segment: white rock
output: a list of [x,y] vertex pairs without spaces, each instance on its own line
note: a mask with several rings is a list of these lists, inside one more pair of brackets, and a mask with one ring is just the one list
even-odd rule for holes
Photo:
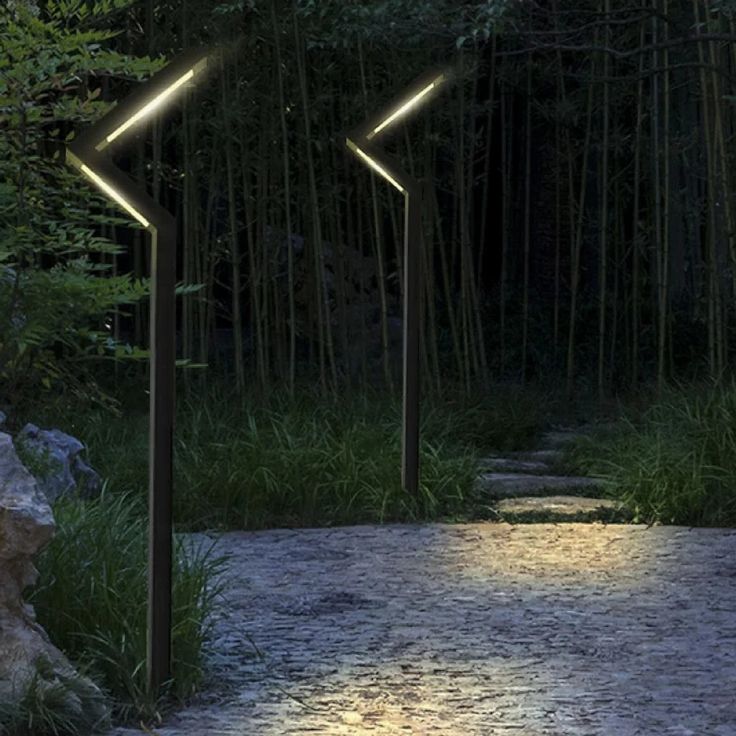
[[24,602],[22,595],[25,588],[35,584],[38,574],[32,559],[52,538],[55,527],[51,507],[33,477],[19,460],[9,434],[0,433],[0,702],[13,703],[23,695],[29,683],[38,670],[40,659],[49,664],[45,669],[42,686],[60,682],[73,683],[73,691],[69,691],[69,704],[76,706],[73,710],[85,710],[84,720],[103,723],[107,720],[108,711],[101,693],[94,683],[78,675],[66,656],[51,643],[46,633],[36,621],[32,606]]

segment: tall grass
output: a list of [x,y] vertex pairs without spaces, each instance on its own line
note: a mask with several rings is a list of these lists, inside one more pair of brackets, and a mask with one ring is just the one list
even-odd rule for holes
[[215,576],[223,562],[208,549],[187,549],[177,540],[173,580],[173,679],[164,692],[165,701],[153,702],[146,695],[145,668],[146,651],[147,549],[146,525],[136,501],[123,494],[114,495],[104,492],[99,499],[92,501],[59,501],[54,508],[58,531],[38,559],[39,581],[28,598],[36,610],[38,620],[56,646],[61,649],[109,695],[116,718],[125,720],[134,716],[147,718],[173,698],[183,700],[196,689],[203,675],[203,649],[211,612],[220,591]]
[[569,457],[577,469],[597,475],[609,481],[610,492],[625,503],[635,514],[636,520],[648,523],[656,522],[697,526],[733,526],[736,522],[736,383],[732,381],[704,387],[671,388],[647,410],[633,412],[614,426],[578,443]]
[[[178,529],[254,529],[275,526],[314,526],[355,523],[426,520],[470,515],[477,501],[473,489],[478,453],[491,449],[502,451],[530,447],[545,418],[545,401],[541,396],[508,387],[503,390],[468,398],[455,391],[440,397],[427,397],[422,404],[421,491],[418,499],[408,497],[400,487],[401,435],[401,400],[370,389],[344,397],[328,399],[303,386],[291,400],[285,392],[235,394],[222,382],[211,382],[204,390],[180,392],[175,435],[175,518]],[[59,425],[88,443],[90,461],[116,491],[130,492],[142,500],[147,484],[147,446],[148,416],[139,403],[137,411],[124,411],[118,419],[100,411],[89,411]]]

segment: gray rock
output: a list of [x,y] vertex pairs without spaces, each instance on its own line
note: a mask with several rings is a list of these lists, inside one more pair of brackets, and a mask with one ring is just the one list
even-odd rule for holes
[[92,498],[99,494],[102,484],[100,476],[83,461],[82,454],[86,447],[79,440],[57,429],[43,430],[29,423],[19,432],[18,439],[24,448],[37,456],[42,467],[37,472],[32,468],[41,489],[51,504],[61,497],[76,493],[85,498]]
[[45,692],[58,699],[59,685],[67,695],[64,707],[66,713],[88,724],[102,724],[107,722],[109,712],[103,695],[92,681],[79,675],[65,656],[52,644],[43,628],[36,622],[33,607],[23,601],[22,592],[37,581],[38,574],[32,559],[52,538],[55,526],[50,504],[18,457],[9,434],[0,433],[0,704],[12,704],[22,698],[32,681],[36,678],[36,698],[43,698]]
[[547,497],[525,497],[500,500],[496,507],[496,511],[503,520],[518,522],[529,522],[552,521],[559,522],[624,521],[631,517],[620,503],[613,500],[575,496],[549,496]]
[[3,427],[7,420],[7,415],[4,411],[0,411],[0,428]]
[[586,492],[599,490],[603,485],[602,481],[592,478],[582,477],[504,473],[483,473],[476,480],[476,488],[482,493],[492,498],[515,498],[525,496],[542,496],[550,492],[573,491],[581,495]]

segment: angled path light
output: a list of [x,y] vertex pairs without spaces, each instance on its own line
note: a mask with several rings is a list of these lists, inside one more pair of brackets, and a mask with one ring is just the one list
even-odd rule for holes
[[149,528],[147,670],[149,693],[157,694],[161,685],[171,676],[171,605],[173,432],[175,391],[175,336],[176,222],[173,216],[148,196],[145,190],[116,168],[105,152],[130,137],[145,121],[150,121],[163,106],[186,88],[206,68],[209,51],[191,50],[178,57],[76,138],[66,149],[66,161],[79,170],[111,199],[151,233],[150,388],[149,453]]
[[448,68],[425,73],[381,111],[367,120],[347,136],[346,143],[359,159],[381,176],[405,196],[404,263],[403,385],[402,464],[402,487],[414,495],[418,495],[419,468],[419,398],[420,258],[422,199],[420,184],[387,155],[378,144],[378,138],[391,130],[396,123],[428,102],[437,90],[450,80],[452,73]]

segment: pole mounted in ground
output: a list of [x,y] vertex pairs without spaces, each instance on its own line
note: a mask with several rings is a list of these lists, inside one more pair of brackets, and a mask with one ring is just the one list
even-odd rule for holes
[[379,145],[379,138],[390,131],[408,115],[431,100],[435,93],[451,79],[453,74],[449,68],[432,70],[422,75],[383,109],[348,134],[345,144],[360,160],[404,195],[405,203],[404,250],[403,361],[402,460],[402,487],[416,498],[419,490],[419,429],[420,407],[419,363],[420,351],[420,255],[423,205],[422,188],[419,182],[404,171]]
[[173,437],[175,400],[175,351],[176,221],[173,215],[149,197],[144,188],[130,179],[114,165],[109,154],[115,147],[130,139],[143,123],[151,120],[164,105],[193,84],[206,69],[211,52],[199,49],[184,52],[124,100],[119,102],[103,117],[78,135],[66,148],[66,160],[151,233],[150,385],[149,454],[149,534],[147,646],[147,678],[149,693],[155,696],[171,675]]

